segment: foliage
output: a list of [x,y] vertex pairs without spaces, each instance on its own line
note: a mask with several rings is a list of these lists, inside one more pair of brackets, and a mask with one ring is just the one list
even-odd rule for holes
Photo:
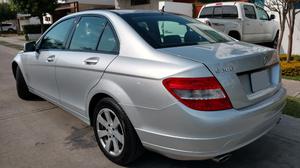
[[12,4],[13,8],[15,8],[18,12],[31,14],[31,16],[38,16],[38,17],[47,15],[46,14],[46,13],[53,14],[54,11],[57,7],[57,0],[10,0],[10,1]]
[[300,81],[300,76],[282,76],[282,78],[290,80],[293,80]]
[[44,15],[45,17],[46,13],[53,14],[58,5],[58,4],[57,0],[10,0],[14,9],[16,9],[18,12],[31,14],[31,16],[35,16],[39,17],[41,24],[41,31],[44,32],[43,17]]
[[15,19],[16,17],[16,12],[10,8],[10,5],[6,3],[0,3],[0,22],[2,22],[6,20]]
[[283,76],[300,76],[300,61],[293,61],[287,62],[284,61],[280,62],[282,73]]
[[287,104],[283,110],[283,113],[294,117],[300,118],[300,98],[290,97],[288,97],[287,100]]
[[[290,59],[291,61],[295,60],[296,61],[300,61],[300,55],[292,55]],[[280,54],[280,61],[286,61],[287,57],[287,54]]]

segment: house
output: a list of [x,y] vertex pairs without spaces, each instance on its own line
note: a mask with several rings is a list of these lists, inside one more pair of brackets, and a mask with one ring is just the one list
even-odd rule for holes
[[52,16],[54,22],[60,18],[68,14],[80,11],[91,9],[114,9],[115,7],[115,0],[58,0],[59,4],[59,6],[56,10],[54,15]]

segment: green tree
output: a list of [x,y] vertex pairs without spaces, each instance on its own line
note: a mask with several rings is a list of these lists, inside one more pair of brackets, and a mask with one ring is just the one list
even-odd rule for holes
[[14,9],[19,12],[22,13],[27,13],[32,15],[30,16],[35,16],[39,18],[41,25],[41,32],[44,32],[43,17],[44,15],[45,17],[46,13],[53,14],[58,5],[58,4],[57,0],[10,0]]
[[16,17],[16,13],[15,11],[11,9],[10,5],[6,3],[0,3],[0,27],[1,31],[0,34],[3,31],[2,26],[2,22],[8,20],[17,18]]

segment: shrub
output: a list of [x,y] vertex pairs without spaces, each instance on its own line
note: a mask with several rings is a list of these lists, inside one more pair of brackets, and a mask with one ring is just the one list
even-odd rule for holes
[[[29,25],[25,25],[21,26],[23,27],[23,30],[24,34],[41,34],[41,25],[37,24],[27,24]],[[44,25],[44,27],[45,31],[52,25],[48,24],[46,25]]]
[[[296,61],[300,61],[300,55],[292,55],[291,57],[291,61],[295,60]],[[280,61],[286,61],[287,57],[287,54],[280,54]]]
[[284,61],[281,61],[280,63],[282,71],[282,75],[285,76],[300,76],[300,61],[299,61],[293,60],[295,61],[292,61],[288,63]]

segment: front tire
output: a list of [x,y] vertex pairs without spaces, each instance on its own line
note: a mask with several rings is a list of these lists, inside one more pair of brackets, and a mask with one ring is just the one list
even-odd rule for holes
[[143,152],[143,148],[135,130],[132,125],[127,116],[120,106],[119,106],[117,102],[111,98],[104,98],[98,102],[94,110],[93,125],[95,136],[98,144],[105,156],[113,162],[120,165],[126,165],[132,162],[138,158]]
[[16,74],[16,83],[17,93],[20,98],[24,100],[32,100],[38,97],[36,96],[30,92],[24,78],[22,73],[19,67],[17,65]]

